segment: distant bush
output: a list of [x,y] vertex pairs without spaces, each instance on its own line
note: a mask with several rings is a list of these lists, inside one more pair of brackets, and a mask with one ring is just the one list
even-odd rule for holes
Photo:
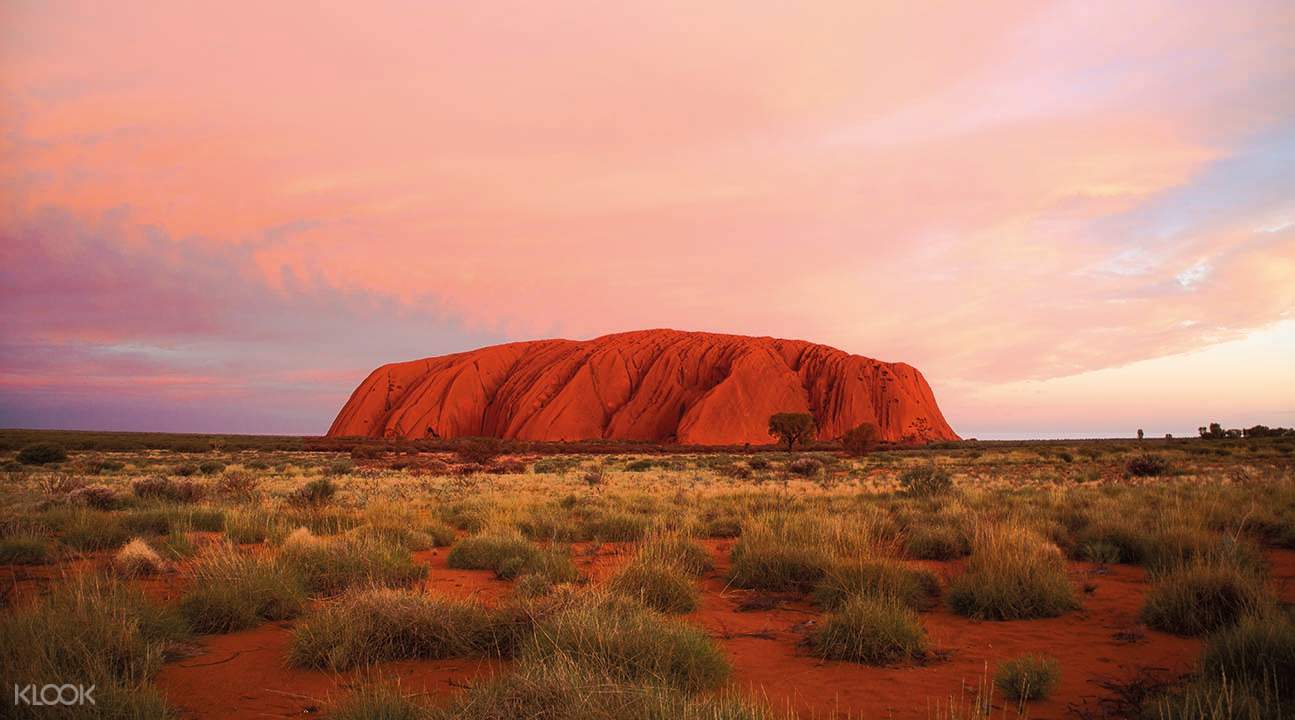
[[488,463],[503,452],[503,446],[499,439],[491,437],[470,437],[459,440],[456,447],[456,453],[461,462],[484,465]]
[[1060,678],[1060,669],[1058,661],[1054,658],[1038,655],[1027,654],[1011,659],[1000,664],[995,672],[994,681],[996,687],[1009,699],[1025,701],[1045,698],[1052,692]]
[[1170,465],[1168,460],[1162,456],[1151,454],[1142,454],[1129,459],[1126,463],[1125,469],[1128,475],[1136,477],[1158,477],[1164,475],[1168,472]]
[[16,454],[16,460],[20,463],[26,465],[42,465],[63,462],[67,460],[67,452],[62,446],[54,443],[36,443],[23,448]]
[[192,476],[198,472],[198,465],[191,463],[186,463],[172,467],[171,474],[178,476],[185,477]]
[[826,659],[843,660],[873,665],[885,665],[922,659],[926,652],[926,633],[915,612],[893,598],[882,598],[874,596],[854,596],[849,598],[834,612],[829,615],[811,640],[816,652]]
[[953,482],[947,471],[932,463],[927,465],[912,468],[902,473],[899,478],[899,484],[904,491],[912,495],[921,497],[945,494],[953,488]]
[[320,507],[326,505],[332,501],[337,491],[337,486],[330,478],[318,478],[308,482],[287,497],[290,504],[301,507]]
[[780,443],[784,444],[789,453],[797,443],[804,443],[811,440],[816,430],[815,418],[809,413],[801,413],[786,412],[774,414],[769,418],[768,431],[770,435],[778,439]]
[[165,501],[179,503],[195,503],[201,501],[206,493],[206,487],[199,482],[183,480],[174,480],[165,476],[154,476],[137,480],[132,485],[132,492],[139,498]]
[[845,433],[841,440],[843,449],[849,454],[855,456],[862,456],[874,451],[880,439],[880,432],[876,425],[871,423],[863,423]]
[[109,510],[119,508],[123,503],[121,496],[111,486],[100,484],[91,484],[72,490],[67,496],[69,501],[100,510]]
[[233,499],[242,500],[247,500],[252,498],[260,484],[260,478],[252,472],[245,470],[226,470],[217,483],[216,488],[219,493]]
[[823,464],[819,461],[813,458],[799,458],[787,463],[787,470],[791,473],[803,477],[814,477],[820,474],[823,470]]
[[223,462],[215,460],[206,460],[198,464],[198,471],[204,475],[214,475],[224,470],[226,466]]

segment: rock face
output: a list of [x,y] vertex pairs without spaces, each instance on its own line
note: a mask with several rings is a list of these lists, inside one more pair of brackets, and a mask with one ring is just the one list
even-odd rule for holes
[[805,341],[665,330],[651,330],[610,335],[587,341],[549,340],[504,344],[456,354],[385,365],[372,372],[354,392],[333,423],[327,435],[412,438],[481,436],[544,441],[595,439],[642,440],[697,445],[773,443],[767,431],[769,415],[779,412],[812,412],[817,422],[819,440],[835,439],[862,422],[876,423],[883,440],[921,442],[958,439],[938,408],[930,388],[917,369],[902,363],[886,363]]

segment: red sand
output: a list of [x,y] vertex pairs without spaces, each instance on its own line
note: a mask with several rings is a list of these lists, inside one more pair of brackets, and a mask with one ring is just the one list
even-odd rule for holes
[[[1059,659],[1063,678],[1052,698],[1028,704],[1031,718],[1062,718],[1075,706],[1094,707],[1099,698],[1110,696],[1096,681],[1127,681],[1148,668],[1170,677],[1190,671],[1199,655],[1201,641],[1162,634],[1139,625],[1138,617],[1146,587],[1144,572],[1138,567],[1071,564],[1072,578],[1078,586],[1090,585],[1081,610],[1053,619],[1005,622],[973,622],[940,608],[920,614],[938,656],[926,665],[882,668],[821,660],[809,654],[800,642],[822,615],[801,597],[783,597],[773,610],[739,612],[738,603],[756,593],[726,587],[723,577],[732,541],[708,542],[718,567],[702,581],[703,607],[684,618],[701,626],[724,648],[734,666],[733,686],[768,700],[777,710],[789,707],[805,717],[929,718],[936,703],[947,703],[964,685],[974,689],[999,661],[1028,652],[1045,653]],[[345,694],[357,675],[293,669],[285,664],[291,624],[282,622],[231,635],[202,637],[196,654],[167,664],[155,681],[184,718],[213,720],[252,717],[286,717],[312,713]],[[398,680],[408,693],[425,693],[437,703],[474,681],[503,671],[508,663],[466,658],[449,660],[382,663],[376,670],[386,680]],[[419,553],[415,557],[429,565],[428,591],[495,604],[506,597],[512,583],[496,580],[490,572],[447,569],[444,550]],[[631,545],[575,545],[577,565],[592,578],[603,580],[630,557]],[[1295,550],[1267,551],[1282,599],[1295,600]],[[68,569],[3,567],[5,577],[24,572],[44,578],[83,570],[104,559],[95,558]],[[957,572],[958,563],[920,563],[944,575]],[[145,587],[164,595],[154,585],[177,579],[169,576],[145,582]]]
[[596,439],[637,440],[703,445],[768,444],[767,419],[776,412],[813,412],[817,421],[819,439],[834,439],[863,422],[877,424],[883,440],[921,442],[958,439],[941,414],[929,385],[915,368],[902,363],[886,363],[803,341],[659,330],[610,335],[588,341],[550,340],[499,345],[468,352],[379,367],[356,389],[331,426],[328,435],[415,438],[481,436],[550,441]]

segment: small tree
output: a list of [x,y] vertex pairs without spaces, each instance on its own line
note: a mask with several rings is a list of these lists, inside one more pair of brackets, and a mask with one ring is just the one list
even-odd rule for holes
[[817,429],[813,416],[808,413],[799,413],[785,412],[775,414],[770,417],[768,430],[770,435],[777,438],[786,445],[787,451],[791,451],[797,442],[803,442],[811,438]]
[[1143,429],[1139,428],[1137,431],[1137,439],[1140,440],[1144,439],[1144,433]]
[[855,456],[863,456],[874,450],[878,443],[880,436],[877,426],[872,423],[863,423],[843,434],[841,441],[843,448],[848,454]]

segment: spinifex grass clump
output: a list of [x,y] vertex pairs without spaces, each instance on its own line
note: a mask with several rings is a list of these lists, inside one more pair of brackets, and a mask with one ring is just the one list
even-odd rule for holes
[[649,682],[688,691],[716,688],[728,678],[730,667],[723,654],[700,629],[684,623],[668,620],[632,601],[594,597],[560,611],[543,621],[523,644],[519,661],[523,664],[569,661],[585,668],[592,674],[607,676],[622,682]]
[[31,565],[48,563],[52,561],[54,554],[54,546],[51,539],[33,531],[25,530],[0,537],[0,564],[20,564]]
[[115,580],[91,575],[76,575],[56,586],[53,592],[30,605],[0,614],[0,675],[6,683],[77,683],[87,687],[94,685],[95,705],[54,708],[14,703],[6,697],[7,717],[25,718],[70,717],[101,718],[164,718],[166,702],[148,682],[161,666],[165,650],[188,635],[183,620],[173,611],[149,603],[140,593]]
[[1079,606],[1074,590],[1067,578],[1065,560],[1056,546],[1044,540],[1029,528],[1018,523],[984,525],[976,530],[965,571],[950,583],[947,593],[949,605],[955,612],[970,617],[994,620],[1010,620],[1057,616]]
[[263,621],[288,619],[300,613],[306,601],[306,592],[298,576],[289,572],[267,557],[247,554],[227,544],[207,550],[191,566],[192,584],[180,601],[181,611],[195,631],[201,633],[223,633],[254,627]]
[[826,659],[844,660],[872,665],[884,665],[921,660],[926,654],[926,634],[915,612],[893,597],[856,595],[842,601],[835,612],[829,614],[811,640],[816,652]]
[[669,563],[692,575],[702,575],[714,569],[714,561],[709,551],[687,535],[676,533],[669,533],[648,538],[642,544],[638,552],[639,557],[650,561]]
[[771,720],[788,720],[789,716],[776,714],[766,707],[736,695],[707,693],[696,695],[650,679],[627,680],[613,669],[587,665],[562,654],[542,659],[522,662],[515,670],[494,681],[475,686],[432,715],[435,720],[513,720],[520,718],[551,720]]
[[492,569],[500,579],[512,579],[528,574],[539,574],[553,583],[574,582],[579,576],[567,550],[559,548],[541,548],[517,533],[488,533],[465,538],[454,545],[447,557],[447,565],[452,568],[463,569]]
[[939,593],[939,582],[931,571],[912,569],[894,561],[856,561],[837,561],[827,568],[825,575],[814,590],[813,596],[816,603],[828,609],[836,609],[855,596],[866,596],[876,598],[891,598],[910,608],[925,609],[935,604]]
[[1149,626],[1159,630],[1185,636],[1202,635],[1234,624],[1247,615],[1264,611],[1271,603],[1271,596],[1260,576],[1223,558],[1199,557],[1179,567],[1158,574],[1146,597],[1141,617]]
[[932,560],[950,560],[964,556],[968,551],[967,542],[959,528],[936,525],[919,525],[907,529],[904,535],[904,548],[907,555],[915,559]]
[[872,522],[874,518],[846,518],[817,514],[790,515],[774,514],[762,520],[750,519],[745,523],[743,533],[731,552],[730,581],[737,587],[773,591],[807,591],[822,579],[828,567],[839,557],[868,557],[875,553],[877,527]]
[[402,692],[399,686],[387,683],[372,683],[362,685],[336,705],[327,716],[330,720],[422,720],[431,717],[431,708],[420,695],[412,695]]
[[477,604],[413,592],[383,588],[350,590],[298,623],[288,657],[293,664],[313,668],[342,670],[386,660],[447,658],[488,652],[495,647],[494,626],[490,612]]
[[117,552],[113,557],[112,564],[113,569],[122,576],[130,578],[156,574],[164,568],[165,563],[155,550],[140,538],[134,538]]
[[687,613],[696,609],[700,601],[700,594],[693,581],[693,577],[675,564],[659,560],[638,558],[628,565],[609,581],[609,589],[613,592],[639,601],[648,607],[665,613]]
[[995,672],[994,679],[995,686],[1009,699],[1024,701],[1046,698],[1052,692],[1060,678],[1060,667],[1056,658],[1028,654],[1011,659],[1000,664]]
[[295,573],[312,593],[330,595],[352,587],[367,585],[379,585],[391,587],[406,587],[426,577],[427,567],[413,561],[408,550],[375,537],[365,535],[322,538],[314,535],[304,528],[299,528],[286,538],[278,554],[278,561],[281,566]]
[[1295,620],[1289,612],[1275,612],[1246,616],[1236,625],[1220,631],[1209,638],[1201,658],[1201,675],[1205,677],[1226,677],[1257,692],[1271,691],[1285,704],[1295,703]]

